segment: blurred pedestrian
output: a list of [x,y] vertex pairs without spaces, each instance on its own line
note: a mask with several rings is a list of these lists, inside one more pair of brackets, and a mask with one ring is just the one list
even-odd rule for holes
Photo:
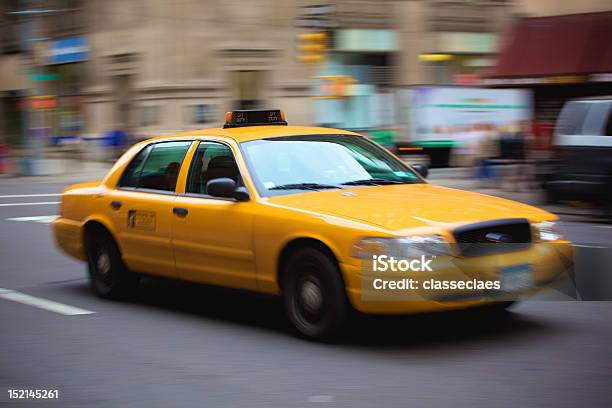
[[476,167],[476,176],[483,186],[487,186],[494,182],[496,176],[495,169],[493,165],[493,160],[498,158],[500,149],[499,142],[499,136],[495,127],[491,124],[483,124],[482,127],[483,133],[479,138],[477,148],[474,157],[474,163]]
[[472,165],[472,161],[474,130],[472,125],[466,125],[462,126],[457,126],[454,135],[455,146],[453,149],[453,165],[455,166],[464,167]]
[[124,150],[127,145],[127,134],[123,129],[123,125],[115,125],[112,130],[108,131],[105,138],[107,141],[107,146],[109,149],[109,160],[114,161],[122,154]]
[[531,127],[530,122],[525,120],[514,123],[506,141],[507,145],[507,154],[511,164],[507,172],[507,176],[503,178],[510,183],[510,189],[514,191],[521,191],[522,187],[528,186],[531,175],[527,165],[527,146],[531,138]]

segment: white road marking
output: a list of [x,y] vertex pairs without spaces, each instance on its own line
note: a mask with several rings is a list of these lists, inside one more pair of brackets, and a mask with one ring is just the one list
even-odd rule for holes
[[61,202],[31,202],[27,203],[0,203],[0,207],[20,206],[43,205],[49,205],[58,204]]
[[14,221],[29,222],[27,221],[34,222],[42,223],[46,224],[50,223],[55,220],[58,216],[56,215],[46,215],[44,216],[30,216],[24,217],[6,218],[5,220]]
[[61,196],[61,193],[54,193],[50,194],[32,194],[4,195],[0,195],[0,198],[23,198],[40,197],[44,197]]
[[67,315],[79,315],[92,314],[96,312],[49,300],[28,295],[20,292],[2,288],[0,288],[0,298],[1,298],[17,302],[60,314]]
[[333,395],[316,395],[308,397],[308,402],[315,403],[329,403],[334,402],[335,398]]
[[577,244],[573,244],[574,247],[587,248],[605,249],[609,247],[593,245]]

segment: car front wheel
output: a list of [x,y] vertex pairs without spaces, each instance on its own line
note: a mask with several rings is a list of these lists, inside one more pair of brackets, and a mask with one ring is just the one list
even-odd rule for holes
[[294,327],[302,336],[312,339],[327,339],[333,336],[345,322],[348,308],[348,302],[343,281],[337,266],[329,256],[321,251],[313,248],[303,248],[292,254],[285,266],[283,288],[283,300],[286,313]]

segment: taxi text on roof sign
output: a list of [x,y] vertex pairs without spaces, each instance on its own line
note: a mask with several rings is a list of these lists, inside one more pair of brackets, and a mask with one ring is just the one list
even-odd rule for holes
[[226,121],[223,128],[229,128],[247,126],[276,125],[287,125],[285,118],[284,112],[278,109],[274,109],[270,110],[236,110],[226,113]]

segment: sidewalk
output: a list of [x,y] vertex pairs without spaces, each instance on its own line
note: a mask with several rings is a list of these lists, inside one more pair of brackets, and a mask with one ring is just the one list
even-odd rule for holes
[[36,163],[36,175],[30,176],[14,175],[6,174],[0,175],[0,180],[11,180],[12,182],[35,183],[46,183],[71,184],[101,179],[108,171],[111,167],[113,163],[101,161],[74,159],[44,158],[46,159],[39,159]]

